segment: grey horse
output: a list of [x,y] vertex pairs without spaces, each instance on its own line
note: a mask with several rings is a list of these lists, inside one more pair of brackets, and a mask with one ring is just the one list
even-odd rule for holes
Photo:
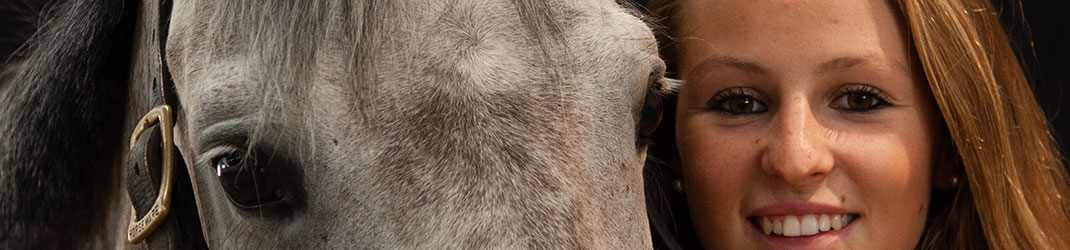
[[[0,76],[0,249],[83,249],[204,247],[222,249],[306,248],[325,249],[573,249],[647,249],[652,247],[644,201],[643,168],[651,132],[660,118],[660,96],[671,91],[651,28],[630,4],[608,0],[366,0],[250,1],[228,0],[123,1],[85,0],[62,5]],[[131,222],[162,211],[146,209],[167,182],[170,204],[143,239],[132,241]],[[152,143],[132,136],[145,114],[162,102],[174,114],[157,116]],[[173,170],[158,170],[159,153],[174,148]],[[153,179],[147,187],[130,180]]]

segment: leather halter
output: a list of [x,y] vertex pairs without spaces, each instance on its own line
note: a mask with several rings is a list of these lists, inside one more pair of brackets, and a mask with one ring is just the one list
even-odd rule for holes
[[[154,106],[136,125],[130,139],[130,149],[123,172],[124,180],[132,206],[127,238],[133,244],[145,243],[149,249],[207,249],[201,228],[195,200],[189,176],[185,170],[185,164],[175,146],[173,131],[179,106],[173,88],[173,84],[166,61],[165,52],[171,7],[170,0],[142,1],[142,20],[156,23],[153,38],[157,48],[143,48],[153,52],[150,61],[159,62],[151,68],[153,82],[148,86],[149,103]],[[140,84],[140,78],[132,78],[132,84]]]

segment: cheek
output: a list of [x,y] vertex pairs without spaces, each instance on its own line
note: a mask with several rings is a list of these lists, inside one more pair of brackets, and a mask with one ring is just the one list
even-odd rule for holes
[[928,140],[919,140],[918,136],[899,134],[881,134],[877,135],[864,135],[849,142],[838,143],[840,154],[839,160],[845,171],[852,175],[850,179],[865,190],[884,190],[877,193],[900,193],[913,190],[927,182],[931,171],[931,146]]
[[712,125],[701,124],[685,121],[678,128],[678,146],[682,162],[683,176],[688,186],[698,188],[705,193],[723,194],[728,193],[741,193],[733,191],[741,190],[743,181],[739,177],[746,175],[753,168],[756,157],[747,157],[753,155],[754,148],[748,143],[746,138],[757,138],[731,132],[714,129]]
[[907,198],[913,201],[927,196],[929,188],[931,167],[929,145],[923,143],[919,144],[907,143],[897,140],[870,140],[870,147],[858,146],[845,162],[853,166],[853,168],[845,170],[851,177],[853,183],[858,186],[864,197],[878,199],[885,201],[892,201],[892,205],[896,204],[895,200]]
[[837,183],[851,186],[858,193],[854,197],[860,200],[859,204],[864,204],[864,213],[872,226],[863,230],[880,230],[862,234],[873,237],[865,241],[870,243],[881,242],[887,246],[893,246],[904,242],[911,243],[916,242],[922,232],[928,209],[929,198],[931,190],[930,178],[931,172],[931,146],[928,133],[899,133],[864,136],[854,143],[841,144],[841,158],[843,165],[850,166],[843,169],[849,181]]
[[756,174],[755,147],[750,145],[754,140],[745,138],[757,138],[727,131],[718,130],[706,123],[698,123],[685,121],[678,122],[678,146],[680,153],[686,194],[692,217],[699,235],[732,235],[743,225],[737,225],[741,203],[751,188],[748,176]]

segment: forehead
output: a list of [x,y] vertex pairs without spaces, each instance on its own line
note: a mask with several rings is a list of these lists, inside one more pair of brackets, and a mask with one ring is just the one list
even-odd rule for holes
[[[809,0],[684,0],[678,14],[689,21],[682,24],[693,28],[702,25],[707,29],[716,28],[744,33],[755,27],[762,27],[782,32],[801,27],[816,28],[824,26],[869,25],[874,23],[872,19],[885,17],[893,13],[885,13],[892,10],[892,1],[874,0],[827,0],[821,1]],[[710,25],[694,22],[700,20],[725,24],[734,24],[743,26],[730,26]]]
[[279,3],[251,3],[247,1],[187,1],[175,1],[167,53],[183,105],[209,107],[193,114],[195,124],[241,115],[278,101],[264,98],[283,99],[293,106],[311,106],[318,102],[331,102],[350,107],[371,105],[383,101],[383,93],[423,93],[433,96],[436,88],[489,93],[548,84],[568,85],[597,83],[605,86],[586,86],[597,91],[631,90],[635,87],[618,80],[624,75],[639,74],[645,76],[660,66],[656,43],[648,27],[628,10],[612,1],[426,1],[386,2],[374,7],[340,1]]
[[[177,0],[171,16],[168,55],[176,58],[181,67],[184,62],[205,57],[242,60],[242,56],[253,54],[283,56],[311,54],[300,50],[306,47],[342,46],[347,49],[385,46],[391,44],[430,41],[443,48],[464,49],[487,41],[494,36],[530,40],[523,44],[506,44],[517,50],[547,49],[552,50],[570,50],[580,54],[614,53],[624,50],[639,52],[647,56],[657,51],[649,28],[637,16],[639,12],[608,0],[566,1],[505,0],[383,2],[375,4],[350,3],[343,1],[328,1],[313,3],[255,3],[248,1],[227,1]],[[574,47],[577,41],[596,40],[606,45],[596,50]],[[380,44],[357,44],[367,39],[377,39]],[[378,31],[390,31],[395,33],[373,34]],[[565,41],[551,41],[556,38]]]
[[[684,44],[688,49],[720,54],[746,53],[751,55],[770,54],[786,60],[788,56],[838,57],[843,56],[884,56],[895,57],[904,63],[906,59],[905,35],[901,21],[891,1],[875,0],[838,0],[826,1],[772,0],[753,1],[737,0],[720,0],[716,1],[688,0],[680,10],[675,28],[689,38]],[[697,62],[684,62],[691,65]]]

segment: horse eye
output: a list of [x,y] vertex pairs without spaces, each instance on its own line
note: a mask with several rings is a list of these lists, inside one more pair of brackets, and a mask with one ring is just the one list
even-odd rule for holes
[[256,164],[254,160],[248,160],[237,154],[230,154],[222,156],[215,160],[215,173],[227,196],[233,203],[240,207],[249,208],[258,207],[282,200],[284,196],[284,192],[278,180],[265,168]]
[[663,112],[663,106],[662,99],[659,93],[657,92],[656,87],[652,86],[650,90],[648,90],[645,97],[640,115],[640,119],[637,125],[637,137],[640,141],[636,144],[644,144],[651,139],[662,118]]

